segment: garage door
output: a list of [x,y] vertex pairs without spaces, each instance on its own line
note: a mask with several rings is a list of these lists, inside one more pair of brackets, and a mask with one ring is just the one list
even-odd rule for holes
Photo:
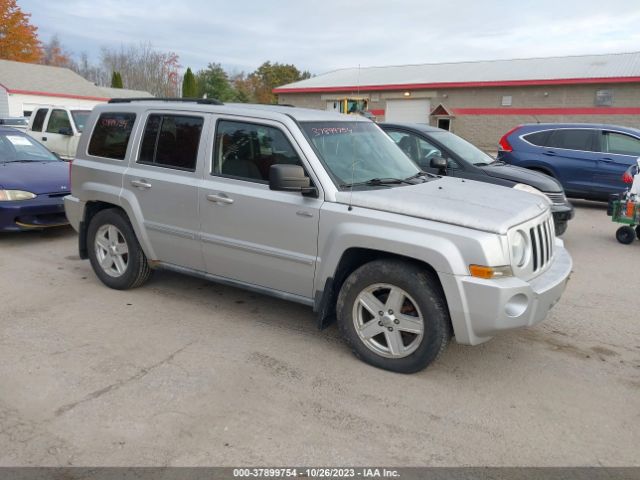
[[428,123],[430,108],[430,101],[421,99],[419,100],[387,100],[386,104],[385,121],[390,122],[407,122]]

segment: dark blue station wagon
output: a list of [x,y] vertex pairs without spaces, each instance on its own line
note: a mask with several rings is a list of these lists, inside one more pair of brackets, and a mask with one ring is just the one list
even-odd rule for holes
[[542,172],[552,176],[559,180],[568,196],[598,200],[606,200],[610,194],[624,191],[627,187],[622,180],[623,174],[640,156],[640,130],[621,126],[598,124],[548,123],[550,124],[529,124],[521,125],[508,132],[500,139],[498,159],[511,164]]

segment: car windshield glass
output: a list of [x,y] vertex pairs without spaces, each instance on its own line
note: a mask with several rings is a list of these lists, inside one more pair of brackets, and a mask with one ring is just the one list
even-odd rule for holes
[[76,110],[71,112],[74,122],[78,131],[78,132],[82,132],[84,128],[87,119],[90,113],[90,111],[84,111]]
[[389,137],[372,122],[303,122],[302,128],[310,140],[321,160],[338,186],[344,188],[354,184],[365,184],[370,181],[369,186],[388,185],[404,185],[408,182],[401,181],[419,173],[419,169],[397,146],[393,140]]
[[18,133],[0,132],[0,163],[25,162],[59,161],[59,159],[44,147],[27,136]]
[[433,138],[435,140],[456,154],[463,160],[477,166],[484,166],[495,162],[495,158],[492,157],[462,138],[449,132],[431,132],[430,134]]

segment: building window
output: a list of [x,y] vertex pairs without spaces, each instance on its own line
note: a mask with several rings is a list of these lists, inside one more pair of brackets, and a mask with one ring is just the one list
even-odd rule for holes
[[512,96],[508,95],[510,96],[502,96],[501,103],[502,106],[512,106]]
[[612,106],[614,98],[613,97],[613,90],[597,90],[595,97],[595,106]]

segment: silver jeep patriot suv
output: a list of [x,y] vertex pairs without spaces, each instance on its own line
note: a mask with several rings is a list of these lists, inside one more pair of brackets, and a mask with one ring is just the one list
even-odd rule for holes
[[561,296],[572,267],[571,258],[556,235],[547,199],[514,189],[423,173],[376,124],[365,118],[284,106],[224,104],[211,100],[129,99],[95,107],[87,123],[71,168],[72,194],[64,199],[67,217],[79,234],[80,257],[89,259],[98,278],[110,288],[127,289],[143,285],[153,269],[164,268],[248,289],[312,306],[322,328],[336,318],[342,335],[357,356],[372,365],[397,372],[416,372],[435,360],[453,336],[461,344],[480,344],[503,330],[540,323]]

